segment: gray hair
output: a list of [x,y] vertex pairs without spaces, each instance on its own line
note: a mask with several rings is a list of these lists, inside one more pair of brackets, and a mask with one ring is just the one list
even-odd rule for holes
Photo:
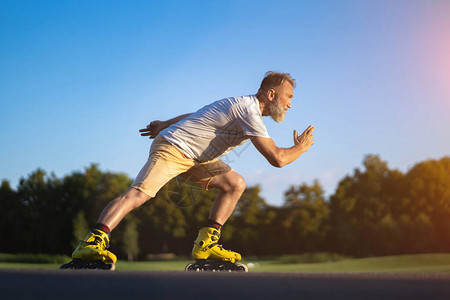
[[294,80],[289,73],[283,73],[271,71],[269,71],[265,73],[265,76],[261,83],[261,87],[260,85],[259,91],[266,91],[274,87],[281,85],[284,81],[288,81],[292,86],[294,89],[296,86],[295,78]]

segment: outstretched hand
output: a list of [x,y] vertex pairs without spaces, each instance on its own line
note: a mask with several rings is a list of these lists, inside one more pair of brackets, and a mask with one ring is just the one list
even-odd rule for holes
[[147,127],[139,130],[140,133],[141,131],[141,136],[149,136],[150,139],[155,138],[159,133],[161,131],[166,128],[165,122],[163,121],[155,120],[157,121],[152,121]]
[[314,138],[313,134],[314,129],[315,129],[313,125],[311,125],[299,136],[297,135],[297,131],[295,130],[293,131],[294,143],[296,145],[300,144],[304,150],[303,152],[306,152],[314,143],[313,137]]

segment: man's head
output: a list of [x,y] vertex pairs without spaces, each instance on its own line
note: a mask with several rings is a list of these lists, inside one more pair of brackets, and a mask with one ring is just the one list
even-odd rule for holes
[[263,102],[264,111],[262,115],[270,115],[274,121],[279,122],[284,121],[286,110],[291,107],[291,100],[293,96],[293,89],[296,85],[295,80],[291,77],[289,73],[281,73],[269,71],[265,75],[257,94],[258,100]]

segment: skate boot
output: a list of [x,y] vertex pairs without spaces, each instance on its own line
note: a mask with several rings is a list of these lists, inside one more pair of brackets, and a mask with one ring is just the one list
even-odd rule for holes
[[218,241],[221,235],[220,229],[218,229],[211,227],[204,227],[199,230],[198,238],[194,242],[194,246],[192,252],[192,257],[197,261],[194,263],[188,264],[185,269],[187,271],[248,271],[247,267],[240,263],[234,263],[241,260],[241,255],[236,252],[224,249],[223,246],[218,244]]
[[98,229],[95,229],[90,231],[86,237],[78,246],[72,254],[72,261],[59,267],[62,269],[101,269],[114,270],[117,259],[115,255],[111,251],[106,250],[109,246],[109,238],[108,234]]

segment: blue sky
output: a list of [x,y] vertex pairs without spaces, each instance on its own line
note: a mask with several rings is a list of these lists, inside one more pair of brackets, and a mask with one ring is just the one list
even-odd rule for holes
[[317,178],[329,194],[333,192],[338,181],[358,167],[366,154],[379,154],[391,167],[406,171],[418,161],[450,155],[450,1],[396,1],[276,1],[158,1],[0,1],[0,178],[9,180],[15,188],[21,176],[25,176],[39,167],[62,176],[96,163],[104,170],[123,172],[134,178],[147,158],[150,141],[140,136],[138,130],[156,118],[163,120],[199,109],[204,105],[225,97],[256,93],[265,72],[269,70],[288,72],[298,81],[292,107],[281,125],[265,118],[269,133],[279,146],[292,146],[292,129],[302,130],[312,123],[316,128],[314,146],[297,161],[281,169],[272,168],[250,143],[228,154],[226,161],[247,180],[247,185],[261,184],[263,197],[271,204],[282,204],[283,193],[291,184],[310,183]]

